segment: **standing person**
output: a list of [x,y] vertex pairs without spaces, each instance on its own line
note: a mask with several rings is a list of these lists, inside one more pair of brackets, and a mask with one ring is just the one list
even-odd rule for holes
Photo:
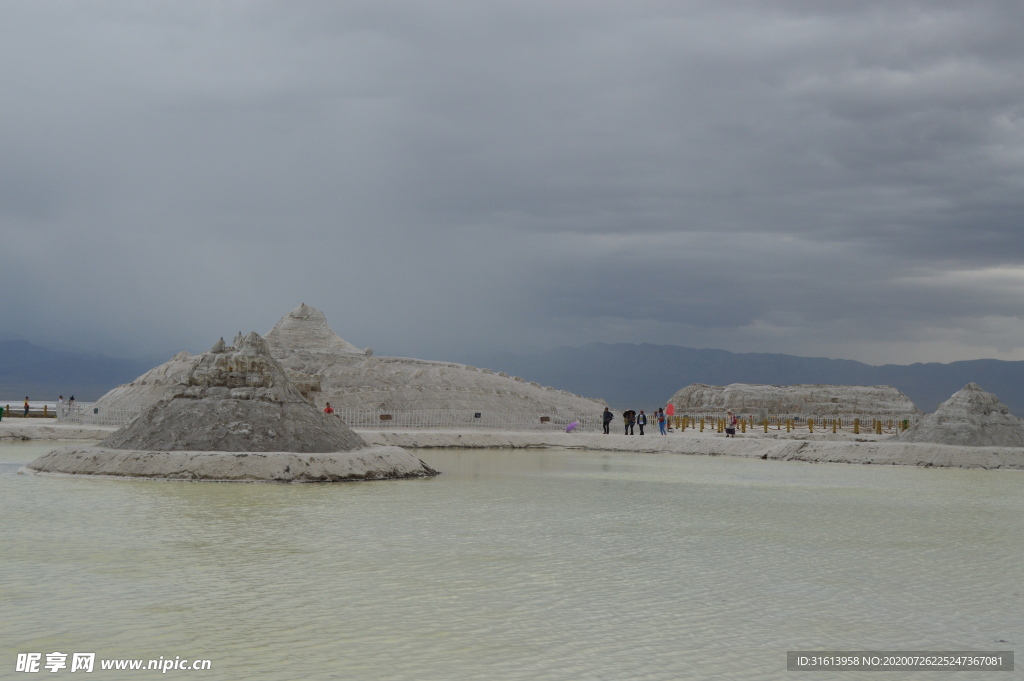
[[641,436],[644,435],[644,428],[647,423],[647,418],[645,414],[644,410],[641,409],[639,414],[637,418],[637,424],[639,427]]
[[604,411],[602,416],[603,422],[603,430],[604,434],[609,434],[610,424],[613,418],[612,413],[607,406]]
[[666,426],[666,416],[662,408],[659,408],[656,416],[659,428],[660,433],[663,435],[667,435]]
[[67,407],[68,415],[72,415],[73,411],[74,403],[75,399],[73,395],[71,395],[67,403]]
[[64,413],[64,406],[65,402],[62,395],[60,395],[57,404],[57,411],[60,416],[66,415]]
[[325,409],[323,410],[325,414],[333,414],[334,410],[331,406],[329,402],[327,402],[326,405]]
[[30,397],[26,396],[24,402],[24,417],[28,417],[30,409],[29,402],[29,398]]
[[726,433],[726,437],[735,437],[736,431],[737,422],[737,418],[731,411],[727,411]]

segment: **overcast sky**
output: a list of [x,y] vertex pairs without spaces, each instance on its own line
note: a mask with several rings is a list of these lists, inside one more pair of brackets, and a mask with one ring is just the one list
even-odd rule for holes
[[342,338],[383,353],[454,360],[473,349],[526,350],[593,342],[640,342],[855,359],[875,364],[982,358],[1024,359],[1024,4],[1017,0],[832,2],[763,0],[739,1],[223,2],[1,2],[0,16],[0,340],[22,339],[53,348],[150,357],[207,349],[220,335],[267,330],[302,301],[321,309]]

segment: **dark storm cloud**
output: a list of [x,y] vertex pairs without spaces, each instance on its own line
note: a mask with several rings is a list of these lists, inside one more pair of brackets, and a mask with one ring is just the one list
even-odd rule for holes
[[644,341],[852,357],[880,362],[989,356],[1024,358],[1019,300],[1024,290],[1024,52],[1019,39],[1024,10],[1017,2],[777,2],[598,3],[594,2],[340,3],[7,4],[0,11],[0,216],[2,289],[3,336],[110,351],[201,350],[220,334],[266,329],[301,300],[320,307],[345,339],[385,352],[440,357],[476,346],[539,346],[595,340]]

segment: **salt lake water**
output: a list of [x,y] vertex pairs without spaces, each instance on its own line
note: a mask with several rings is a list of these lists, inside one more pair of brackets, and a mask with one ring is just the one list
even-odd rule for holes
[[[207,658],[211,671],[168,671],[165,678],[410,680],[517,679],[792,679],[803,674],[786,671],[786,650],[1024,650],[1024,473],[810,464],[743,459],[553,450],[424,450],[417,454],[444,474],[436,479],[317,485],[178,483],[18,475],[18,465],[50,450],[53,443],[0,443],[0,662],[9,677],[34,678],[13,672],[17,652],[95,652],[98,659]],[[1017,671],[978,673],[913,672],[885,676],[899,679],[1022,678]],[[100,671],[90,679],[154,678],[156,672]],[[865,673],[815,673],[807,677],[852,681]],[[66,670],[37,676],[62,678]]]

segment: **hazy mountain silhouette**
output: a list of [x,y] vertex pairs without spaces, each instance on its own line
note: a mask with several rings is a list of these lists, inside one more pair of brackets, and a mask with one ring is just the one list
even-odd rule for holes
[[476,355],[466,361],[594,398],[602,398],[620,408],[652,408],[662,405],[679,389],[693,383],[723,385],[731,383],[892,385],[905,393],[925,412],[930,412],[969,382],[975,382],[999,397],[1015,415],[1024,415],[1024,361],[978,360],[960,361],[947,364],[931,363],[874,366],[855,361],[761,353],[735,353],[719,350],[648,344],[614,344],[592,343],[579,347],[561,347],[548,351],[529,354],[497,353]]
[[[957,362],[874,366],[855,361],[761,353],[743,353],[662,345],[593,343],[578,347],[561,347],[539,353],[480,353],[469,356],[436,358],[490,368],[593,398],[605,398],[613,407],[651,409],[664,404],[675,391],[694,382],[721,385],[732,383],[892,385],[904,392],[924,411],[930,412],[969,382],[978,383],[984,390],[996,394],[1015,415],[1024,416],[1024,361],[974,360]],[[0,342],[0,399],[19,400],[26,395],[39,400],[74,395],[79,401],[94,400],[117,385],[129,382],[167,359],[114,358],[101,355],[53,351],[22,341]]]
[[163,360],[114,358],[101,355],[73,353],[54,351],[23,341],[0,342],[0,400],[23,399],[27,394],[34,400],[56,400],[61,393],[66,399],[73,394],[80,401],[94,400],[117,385],[131,381]]

